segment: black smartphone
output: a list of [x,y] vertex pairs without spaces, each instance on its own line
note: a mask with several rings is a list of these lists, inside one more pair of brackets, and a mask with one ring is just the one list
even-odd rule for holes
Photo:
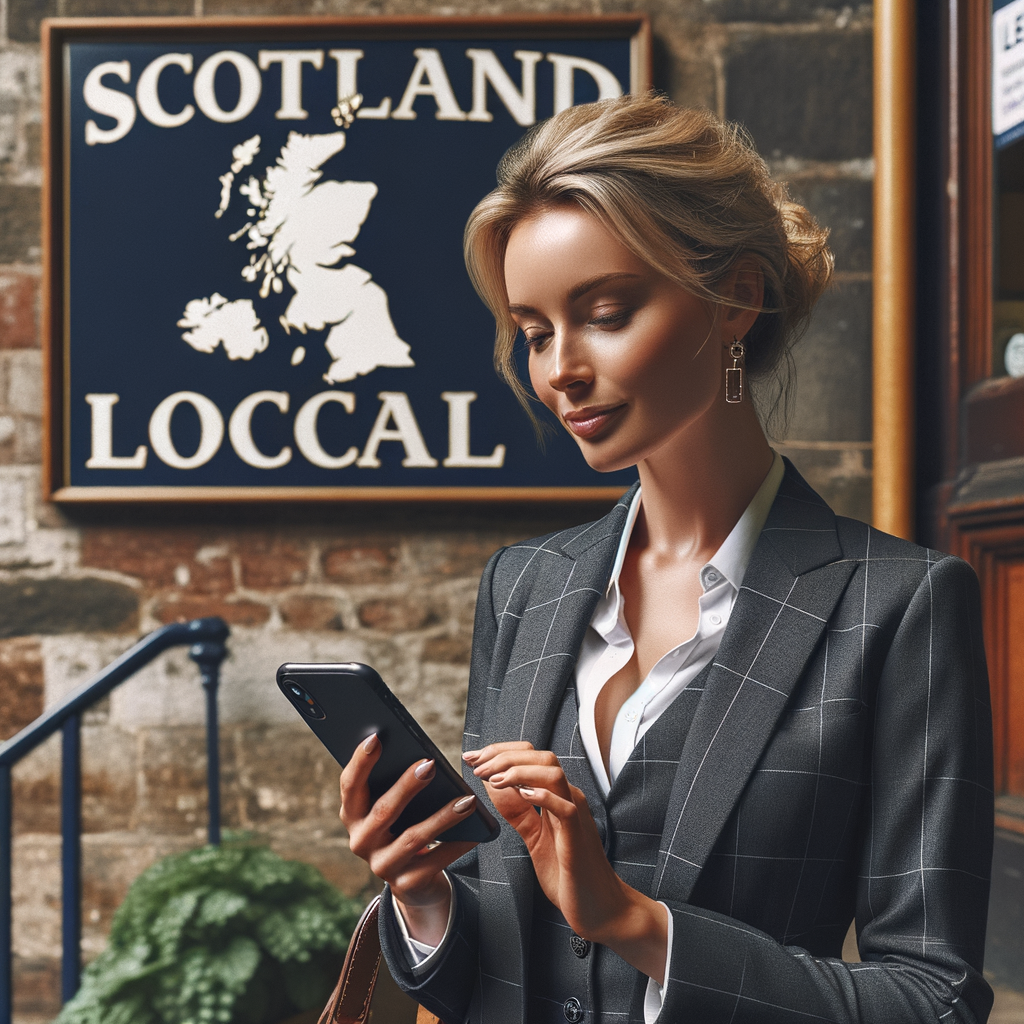
[[[341,766],[347,764],[359,743],[376,732],[382,746],[381,755],[368,777],[370,793],[374,801],[392,786],[411,765],[426,758],[434,759],[437,772],[429,784],[413,798],[391,828],[394,835],[426,818],[454,799],[473,792],[373,668],[359,663],[321,664],[286,664],[277,669],[277,684],[307,724]],[[443,841],[489,842],[497,837],[500,824],[478,800],[473,814],[437,837]]]

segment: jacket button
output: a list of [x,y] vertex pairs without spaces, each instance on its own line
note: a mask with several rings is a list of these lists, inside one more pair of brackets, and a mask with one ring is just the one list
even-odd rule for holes
[[572,934],[569,941],[572,951],[578,958],[583,959],[589,954],[590,943],[577,934]]
[[577,1024],[583,1019],[584,1013],[581,1005],[579,1001],[576,997],[571,997],[563,1003],[563,1014],[566,1020],[571,1024]]

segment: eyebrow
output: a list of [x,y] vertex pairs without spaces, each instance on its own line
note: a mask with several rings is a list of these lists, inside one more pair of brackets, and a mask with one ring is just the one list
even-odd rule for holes
[[[610,281],[620,279],[639,279],[641,275],[628,272],[614,272],[596,276],[582,282],[571,289],[568,294],[569,303],[574,302],[592,290]],[[510,313],[516,314],[535,313],[539,312],[534,307],[520,304],[510,304],[508,308]]]

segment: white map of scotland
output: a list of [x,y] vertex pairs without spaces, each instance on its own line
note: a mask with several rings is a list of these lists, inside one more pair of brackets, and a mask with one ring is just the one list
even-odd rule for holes
[[[322,135],[307,135],[291,132],[274,165],[267,168],[262,181],[251,175],[235,188],[239,175],[259,154],[259,134],[234,147],[231,169],[221,177],[221,203],[214,216],[220,218],[229,208],[235,191],[247,203],[245,224],[229,236],[233,242],[244,238],[251,255],[240,276],[253,286],[259,281],[258,298],[265,300],[271,291],[281,293],[286,283],[295,292],[280,322],[286,332],[330,329],[324,345],[332,361],[323,376],[328,383],[346,382],[382,366],[413,367],[409,345],[399,338],[389,312],[387,295],[366,270],[350,262],[338,267],[339,262],[356,254],[351,246],[368,215],[378,187],[372,182],[321,181],[323,164],[345,147],[346,135],[340,131]],[[181,337],[198,352],[211,353],[221,344],[230,360],[249,360],[269,347],[269,336],[250,298],[229,300],[215,291],[210,297],[190,300],[177,326],[187,329]],[[307,357],[304,345],[293,350],[292,362],[295,366]]]

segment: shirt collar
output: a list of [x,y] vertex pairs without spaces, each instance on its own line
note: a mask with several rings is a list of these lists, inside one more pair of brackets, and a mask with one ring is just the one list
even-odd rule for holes
[[[707,565],[712,567],[738,591],[759,536],[763,528],[782,481],[785,470],[782,457],[775,451],[772,466],[755,495],[725,540]],[[619,579],[631,536],[641,505],[642,488],[638,488],[630,504],[613,565],[605,597],[618,596]]]

